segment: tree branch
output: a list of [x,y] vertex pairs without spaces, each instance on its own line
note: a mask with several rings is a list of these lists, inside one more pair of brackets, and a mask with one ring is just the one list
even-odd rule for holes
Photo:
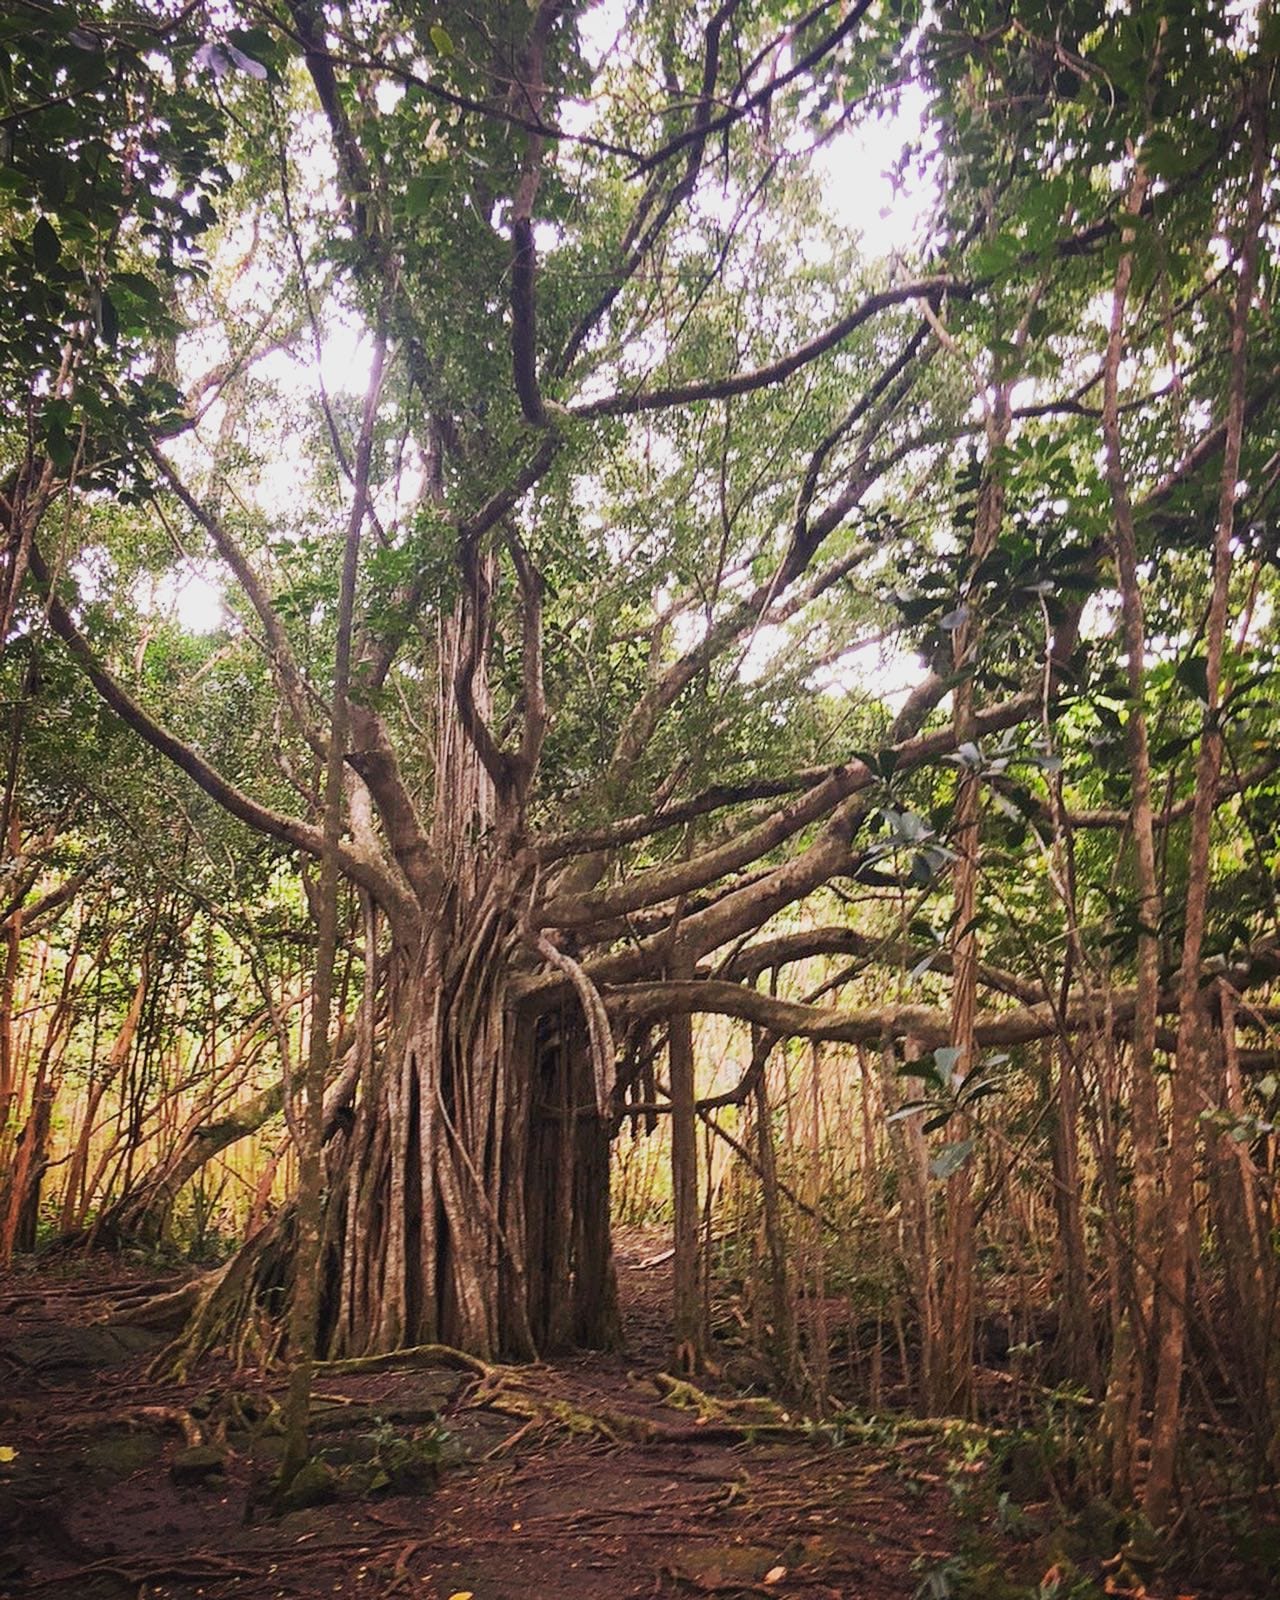
[[[182,771],[227,812],[257,831],[318,859],[324,847],[320,828],[277,812],[242,791],[219,773],[207,760],[148,713],[100,663],[52,586],[51,573],[34,542],[30,554],[30,571],[46,601],[49,622],[106,705],[154,749]],[[396,878],[381,864],[340,845],[339,858],[345,874],[368,890],[401,927],[416,920],[414,909]]]
[[573,415],[583,418],[630,415],[729,397],[761,389],[779,383],[844,341],[851,333],[883,311],[916,300],[935,301],[948,294],[968,297],[973,291],[970,285],[946,275],[918,280],[869,295],[856,309],[782,358],[765,366],[728,377],[678,385],[653,391],[618,394],[568,407]]

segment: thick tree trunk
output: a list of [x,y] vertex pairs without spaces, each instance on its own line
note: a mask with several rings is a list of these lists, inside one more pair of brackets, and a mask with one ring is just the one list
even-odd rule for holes
[[510,921],[487,904],[465,934],[432,930],[416,963],[405,951],[398,957],[392,1046],[364,1084],[354,1125],[332,1145],[322,1347],[329,1355],[355,1355],[422,1342],[444,1342],[480,1356],[523,1358],[573,1343],[611,1347],[620,1336],[609,1228],[609,1131],[594,1103],[589,1053],[578,1015],[529,1013],[507,1002]]

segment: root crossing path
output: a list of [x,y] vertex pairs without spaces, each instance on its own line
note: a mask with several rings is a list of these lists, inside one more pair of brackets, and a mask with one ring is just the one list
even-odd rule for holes
[[468,1370],[428,1352],[332,1366],[317,1381],[313,1425],[317,1460],[283,1515],[269,1508],[270,1480],[280,1445],[275,1419],[284,1380],[209,1363],[179,1384],[150,1376],[155,1344],[140,1330],[102,1320],[104,1305],[132,1287],[118,1269],[92,1264],[9,1277],[0,1292],[0,1595],[184,1600],[419,1597],[423,1600],[583,1600],[699,1594],[877,1600],[929,1592],[928,1576],[951,1560],[962,1537],[947,1476],[958,1452],[955,1438],[815,1427],[761,1398],[709,1394],[663,1375],[665,1275],[651,1236],[623,1239],[618,1257],[631,1349],[621,1357],[582,1356],[548,1365]]

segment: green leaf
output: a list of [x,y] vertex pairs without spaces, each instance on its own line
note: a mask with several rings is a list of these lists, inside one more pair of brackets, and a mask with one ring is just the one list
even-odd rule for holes
[[62,251],[62,245],[56,230],[46,217],[40,216],[36,222],[31,235],[31,244],[36,267],[42,272],[47,272],[57,263]]
[[1179,662],[1175,672],[1176,680],[1202,703],[1207,705],[1209,696],[1206,656],[1195,655],[1183,659]]
[[907,982],[912,983],[916,982],[931,968],[933,963],[940,952],[935,951],[927,954],[916,963],[907,975]]
[[933,1052],[933,1058],[938,1071],[946,1077],[950,1077],[963,1053],[958,1047],[940,1047]]
[[66,471],[74,461],[75,448],[70,436],[72,417],[70,404],[64,399],[54,399],[46,408],[44,424],[45,448],[53,465],[60,471]]
[[939,1180],[946,1180],[959,1171],[972,1154],[976,1142],[970,1137],[944,1146],[931,1159],[929,1165],[930,1176]]
[[448,186],[448,172],[442,165],[414,176],[406,184],[404,196],[404,208],[407,215],[412,218],[424,217],[435,209]]
[[116,308],[109,294],[104,289],[98,298],[97,313],[98,332],[104,344],[114,347],[118,341],[119,333],[119,320]]
[[909,875],[912,882],[921,887],[926,887],[932,882],[934,874],[933,866],[929,857],[922,853],[917,852],[912,855],[909,871]]

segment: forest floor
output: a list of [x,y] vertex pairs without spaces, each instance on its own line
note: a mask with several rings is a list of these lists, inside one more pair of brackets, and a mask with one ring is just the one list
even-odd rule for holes
[[270,1509],[268,1483],[280,1449],[272,1418],[284,1380],[206,1362],[182,1384],[148,1377],[155,1336],[101,1319],[108,1298],[130,1282],[118,1263],[80,1262],[0,1280],[0,1597],[93,1600],[319,1600],[550,1600],[611,1600],[672,1595],[771,1596],[783,1600],[944,1600],[971,1594],[997,1600],[1066,1600],[1103,1593],[1143,1600],[1264,1593],[1220,1565],[1215,1586],[1190,1590],[1165,1575],[1149,1578],[1059,1534],[1013,1501],[989,1442],[965,1429],[821,1428],[719,1383],[693,1391],[664,1378],[670,1277],[658,1234],[629,1231],[617,1243],[627,1349],[624,1356],[585,1355],[484,1375],[396,1363],[373,1372],[318,1377],[312,1437],[320,1461],[308,1489],[317,1502],[280,1514]]

